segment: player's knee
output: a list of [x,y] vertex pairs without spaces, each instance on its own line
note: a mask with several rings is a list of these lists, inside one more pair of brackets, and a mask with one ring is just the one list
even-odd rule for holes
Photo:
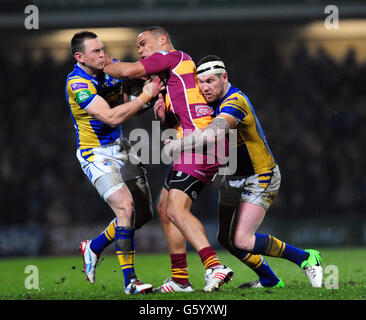
[[126,201],[122,201],[124,202],[118,204],[116,207],[117,212],[117,217],[122,216],[126,218],[132,218],[133,214],[133,202]]
[[161,195],[156,205],[157,212],[161,223],[165,224],[170,223],[170,221],[167,215],[167,196]]
[[166,207],[165,217],[171,222],[176,223],[179,218],[179,214],[182,210],[181,208],[177,208],[179,207],[173,202],[172,201],[168,201],[168,203]]
[[160,200],[159,200],[156,205],[156,209],[158,213],[160,218],[165,215],[165,213],[166,203]]
[[254,248],[253,247],[252,235],[248,235],[244,234],[236,233],[234,237],[234,243],[233,243],[235,247],[241,249],[241,250],[250,251]]
[[107,199],[110,206],[115,213],[117,217],[118,218],[132,218],[134,206],[132,198],[128,197],[122,197],[116,198],[117,197],[112,197]]
[[157,205],[157,210],[159,218],[161,224],[165,225],[166,224],[170,224],[172,221],[168,216],[166,208],[166,204],[165,203],[161,205]]

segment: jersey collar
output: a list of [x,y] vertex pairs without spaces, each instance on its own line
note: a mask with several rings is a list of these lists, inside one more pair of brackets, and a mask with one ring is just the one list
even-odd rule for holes
[[238,91],[238,89],[234,87],[229,83],[228,89],[226,93],[223,98],[219,101],[219,105],[221,105],[229,96]]

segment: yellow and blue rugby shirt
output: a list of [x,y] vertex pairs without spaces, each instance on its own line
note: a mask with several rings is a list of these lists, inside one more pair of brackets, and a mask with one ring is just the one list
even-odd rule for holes
[[91,162],[93,158],[92,148],[103,146],[115,141],[122,134],[122,130],[121,126],[113,128],[89,115],[86,111],[96,97],[98,95],[105,99],[111,107],[123,103],[122,82],[124,81],[115,79],[103,73],[100,77],[93,77],[89,75],[76,63],[72,72],[67,76],[65,92],[66,94],[66,99],[71,111],[71,117],[73,121],[76,133],[77,148],[80,149],[82,157]]
[[265,174],[271,175],[272,169],[276,166],[276,162],[267,143],[264,133],[252,106],[247,96],[238,89],[230,85],[229,89],[225,96],[220,100],[215,111],[216,116],[222,113],[228,114],[239,120],[237,127],[237,170],[235,175],[242,176],[250,176],[254,174],[267,175]]

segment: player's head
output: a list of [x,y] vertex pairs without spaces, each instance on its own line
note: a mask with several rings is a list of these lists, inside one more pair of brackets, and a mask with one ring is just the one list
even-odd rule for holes
[[161,50],[168,51],[174,49],[172,44],[171,39],[168,33],[163,27],[158,26],[154,26],[148,28],[144,31],[138,35],[137,44],[138,52],[142,59],[146,58],[156,52]]
[[84,66],[96,71],[100,71],[104,69],[105,63],[104,43],[100,41],[95,33],[88,31],[82,31],[75,34],[74,35],[71,41],[71,50],[72,54],[77,61]]
[[208,103],[216,102],[222,98],[226,94],[229,84],[228,77],[223,60],[219,57],[215,55],[209,55],[204,57],[198,62],[197,67],[197,76],[199,87],[205,98]]

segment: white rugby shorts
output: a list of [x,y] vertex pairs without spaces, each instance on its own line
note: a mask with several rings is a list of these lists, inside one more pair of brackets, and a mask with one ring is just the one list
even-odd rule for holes
[[246,202],[258,205],[268,210],[277,196],[281,181],[281,176],[278,164],[269,172],[255,174],[249,177],[227,176],[223,176],[219,188],[219,203],[223,205],[235,206],[240,202]]
[[[105,146],[97,147],[92,149],[92,154],[95,156],[91,162],[83,158],[79,149],[77,150],[76,155],[79,162],[84,173],[103,198],[106,201],[109,196],[124,185],[125,183],[121,177],[120,170],[130,160],[126,151],[121,152],[121,147],[119,143],[119,138],[115,142]],[[111,178],[110,181],[103,181],[102,186],[96,185],[96,181],[101,177],[108,174]]]

